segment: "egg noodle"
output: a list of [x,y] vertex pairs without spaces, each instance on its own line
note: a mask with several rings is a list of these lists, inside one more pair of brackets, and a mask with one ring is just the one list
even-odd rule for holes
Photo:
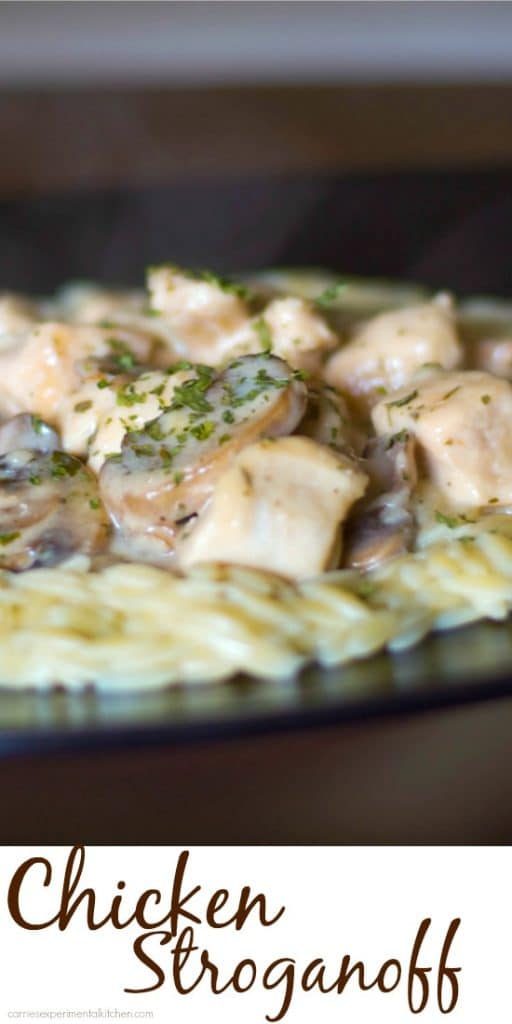
[[[331,363],[341,356],[346,368],[340,391],[362,424],[371,412],[375,428],[385,440],[382,450],[389,459],[403,443],[406,430],[417,437],[419,480],[407,479],[407,516],[403,517],[403,504],[388,502],[383,523],[379,501],[369,507],[371,556],[367,562],[343,561],[337,536],[340,517],[349,524],[346,538],[350,538],[350,512],[334,511],[332,535],[324,547],[314,548],[317,520],[311,525],[312,551],[295,564],[293,554],[274,552],[272,534],[264,538],[269,557],[261,563],[261,539],[254,541],[257,554],[251,559],[252,532],[242,536],[239,563],[232,534],[225,543],[209,504],[208,543],[212,545],[209,559],[189,554],[204,550],[193,537],[206,514],[189,503],[185,510],[182,536],[173,524],[173,541],[183,562],[166,564],[167,552],[160,543],[147,554],[143,547],[126,548],[120,560],[97,557],[95,551],[81,545],[54,560],[55,538],[50,557],[9,565],[9,547],[21,544],[23,528],[3,517],[0,537],[6,568],[0,570],[0,685],[14,688],[64,686],[77,689],[91,684],[116,691],[163,687],[173,684],[214,683],[244,672],[263,679],[291,678],[309,662],[332,667],[371,655],[384,648],[396,652],[419,641],[432,630],[446,630],[484,618],[504,620],[512,609],[512,518],[509,514],[508,486],[512,505],[512,476],[504,482],[506,457],[493,449],[484,451],[485,472],[491,474],[494,493],[487,493],[491,484],[480,465],[468,465],[464,452],[460,466],[451,454],[457,442],[458,407],[466,373],[487,378],[478,414],[489,418],[495,393],[490,390],[491,377],[511,390],[507,375],[474,362],[464,368],[452,351],[448,355],[449,365],[440,365],[438,349],[433,361],[420,357],[420,366],[406,369],[406,377],[382,383],[373,375],[370,391],[353,386],[371,372],[367,346],[374,343],[368,334],[361,375],[351,370],[350,344],[361,345],[360,337],[351,342],[353,326],[410,309],[430,299],[411,287],[350,280],[344,291],[333,277],[310,273],[277,273],[259,277],[257,284],[279,293],[298,295],[307,305],[319,291],[330,306],[327,331],[336,330],[343,343],[332,350]],[[460,308],[456,325],[465,345],[486,346],[491,341],[502,346],[512,342],[512,310],[505,304],[473,300]],[[122,466],[121,484],[132,480],[132,465],[125,462],[127,429],[112,452],[101,452],[97,446],[103,420],[89,448],[95,472],[103,472],[108,485]],[[54,429],[71,436],[69,403],[66,422],[53,418],[29,398],[11,399],[4,401],[4,416],[41,416]],[[247,474],[247,446],[240,446],[218,475],[223,487],[229,478],[228,503],[236,501],[238,478],[232,477],[234,464]],[[428,415],[440,417],[445,406],[450,410],[448,436],[442,436],[443,450],[429,449]],[[357,453],[343,442],[337,455],[336,472],[351,476],[351,458],[366,468],[367,451]],[[92,386],[89,378],[76,386],[74,407],[90,414],[91,400],[81,398]],[[55,455],[43,454],[39,476],[53,458],[51,473],[60,486],[68,465],[55,462]],[[143,324],[134,298],[127,320],[132,329],[148,330],[146,312]],[[453,501],[451,484],[475,493],[474,503]],[[23,487],[27,479],[25,444],[15,450],[15,472],[23,462]],[[153,411],[152,423],[173,411],[172,394],[160,408]],[[109,507],[110,493],[105,485],[100,493],[118,526],[120,504]],[[188,463],[173,470],[176,489],[187,481]],[[374,556],[374,544],[395,543],[398,535],[401,542],[388,554]],[[285,520],[285,530],[298,528],[292,544],[303,545],[299,529],[303,520]],[[145,437],[142,458],[153,458],[148,470],[155,488],[154,451],[148,449]],[[31,532],[30,540],[11,557],[19,559],[37,547]],[[21,332],[32,329],[29,324],[10,326],[10,338],[16,335],[19,352]],[[84,463],[84,451],[70,442],[65,449]],[[364,499],[356,485],[350,501],[357,511]],[[263,467],[279,445],[279,440],[262,452]],[[99,500],[87,489],[87,508],[95,512]],[[444,425],[434,421],[431,430],[437,445]],[[100,380],[111,384],[110,369],[100,365]],[[101,307],[102,294],[99,290],[86,297]],[[197,435],[206,420],[195,418],[191,430]],[[443,396],[426,399],[442,381]],[[33,471],[34,492],[41,493],[42,482]],[[486,436],[500,438],[490,419]],[[139,436],[146,424],[136,421],[138,447],[143,447]],[[60,302],[69,314],[71,300],[68,294]],[[67,492],[61,502],[75,498],[66,479]],[[199,362],[204,362],[207,342],[203,339]],[[251,452],[264,442],[251,437]],[[265,395],[266,414],[275,394]],[[250,472],[257,478],[258,466],[254,461]],[[110,434],[106,445],[116,445],[116,438]],[[485,358],[497,359],[496,347]],[[132,415],[130,402],[120,408]],[[106,385],[98,390],[104,403]],[[95,475],[88,469],[87,487]],[[468,377],[468,386],[475,384],[476,376]],[[210,380],[201,393],[209,395]],[[467,413],[460,413],[467,430]],[[25,490],[19,500],[25,509]],[[93,388],[98,388],[96,366]],[[9,305],[9,317],[18,315]],[[436,364],[432,372],[421,367]],[[8,464],[11,481],[14,462]],[[387,424],[380,429],[379,415]],[[307,440],[324,448],[324,442]],[[182,500],[192,502],[188,491]],[[319,500],[315,491],[312,509]],[[391,332],[390,320],[383,327]],[[415,532],[410,532],[411,515]]]

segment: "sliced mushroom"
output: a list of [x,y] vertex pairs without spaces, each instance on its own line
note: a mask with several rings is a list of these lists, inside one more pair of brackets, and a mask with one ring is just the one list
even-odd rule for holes
[[80,387],[64,399],[60,407],[59,420],[64,449],[76,455],[87,456],[88,463],[95,473],[99,472],[106,458],[121,451],[122,440],[128,431],[140,430],[171,404],[175,389],[183,385],[186,381],[197,377],[197,370],[189,363],[186,368],[180,369],[178,365],[170,371],[148,371],[132,377],[96,372],[85,378]]
[[26,448],[10,449],[0,456],[0,567],[16,571],[56,565],[78,552],[88,555],[96,553],[105,543],[108,531],[108,519],[100,499],[95,478],[78,460],[61,451],[44,451]]
[[217,481],[239,450],[258,439],[292,432],[303,415],[307,398],[306,387],[293,371],[282,361],[272,356],[247,356],[234,362],[218,377],[207,367],[198,368],[197,377],[176,388],[170,408],[140,431],[128,433],[123,442],[121,455],[107,460],[100,473],[100,487],[105,503],[117,525],[129,534],[152,535],[169,549],[173,548],[179,522],[197,513],[210,496]]
[[0,426],[0,454],[6,454],[13,451],[24,449],[46,454],[55,451],[59,446],[59,437],[55,430],[37,416],[29,414],[21,414],[4,421]]
[[364,497],[353,510],[354,514],[347,524],[344,559],[344,565],[364,572],[409,549],[414,535],[414,520],[410,501],[412,492],[417,482],[417,476],[413,437],[406,431],[399,434],[386,436],[372,440],[367,447],[363,464],[370,481],[368,490]]
[[184,568],[199,562],[221,561],[253,566],[294,578],[309,577],[338,565],[341,547],[340,526],[353,502],[360,498],[366,486],[367,477],[356,461],[304,437],[293,436],[257,442],[240,451],[218,482],[212,500],[192,526],[189,535],[178,543],[178,561]]

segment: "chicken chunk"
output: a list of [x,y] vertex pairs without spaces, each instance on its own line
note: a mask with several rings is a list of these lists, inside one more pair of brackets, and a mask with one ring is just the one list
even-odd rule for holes
[[351,505],[363,494],[368,478],[355,461],[304,437],[295,436],[261,441],[247,447],[237,455],[232,464],[218,481],[211,501],[179,548],[178,557],[180,565],[187,567],[199,562],[218,561],[253,566],[294,578],[308,577],[337,566],[341,548],[340,527]]
[[372,420],[379,435],[406,430],[415,437],[425,472],[449,503],[460,508],[508,506],[512,504],[512,385],[507,381],[479,371],[460,371],[456,373],[444,373],[417,383],[394,394],[391,399],[384,399],[373,409]]
[[265,326],[272,352],[293,366],[315,374],[319,373],[325,352],[335,347],[338,342],[338,338],[329,327],[325,319],[314,307],[312,303],[296,296],[272,300],[266,308],[261,319]]
[[150,535],[171,551],[174,546],[178,523],[197,513],[209,498],[218,479],[240,449],[260,438],[291,433],[303,416],[307,398],[305,385],[285,363],[273,357],[260,355],[237,360],[218,376],[208,367],[199,367],[197,377],[176,388],[169,408],[142,430],[125,434],[120,456],[106,460],[100,475],[100,486],[104,500],[115,522],[128,535]]
[[433,301],[417,306],[378,315],[360,327],[346,345],[332,356],[327,363],[323,375],[326,381],[349,394],[363,408],[371,407],[383,393],[391,393],[407,385],[422,366],[435,364],[441,370],[450,370],[460,365],[463,353],[457,334],[451,300],[446,296],[438,296]]
[[169,264],[150,269],[148,276],[148,286],[152,310],[160,315],[168,324],[181,347],[182,353],[193,361],[217,365],[229,357],[233,349],[232,336],[246,325],[249,315],[248,309],[243,297],[243,289],[208,274],[197,274],[181,271]]
[[48,322],[37,325],[0,354],[0,412],[5,415],[15,415],[22,412],[32,412],[53,423],[57,422],[60,405],[65,396],[77,389],[84,372],[84,362],[105,359],[115,356],[119,346],[142,363],[151,356],[151,345],[147,340],[129,332],[113,337],[112,332],[105,328],[90,326],[79,326]]
[[245,300],[243,286],[229,283],[210,274],[184,273],[171,266],[162,266],[149,271],[148,282],[152,309],[161,315],[161,320],[170,328],[183,353],[192,360],[218,367],[230,359],[267,350],[286,361],[295,368],[318,372],[324,351],[333,348],[338,340],[319,311],[315,310],[313,303],[297,297],[278,298],[270,302],[260,315],[252,316]]

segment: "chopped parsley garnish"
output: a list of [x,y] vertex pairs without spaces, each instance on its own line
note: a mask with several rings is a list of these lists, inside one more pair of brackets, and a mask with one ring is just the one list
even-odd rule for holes
[[36,434],[40,434],[43,432],[45,425],[44,421],[37,415],[33,414],[31,417],[31,423],[32,427]]
[[212,411],[212,406],[205,395],[213,380],[215,372],[212,368],[198,365],[195,369],[197,373],[197,378],[193,378],[176,387],[170,408],[174,410],[182,408],[188,408],[192,411],[199,414],[204,414]]
[[219,442],[218,440],[219,445],[223,445],[225,443],[230,440],[232,435],[228,433],[223,433],[219,438]]
[[108,387],[109,385],[109,381],[108,381],[104,378],[100,378],[102,379],[98,380],[96,385],[99,390],[104,389]]
[[137,364],[137,360],[126,343],[121,340],[114,338],[108,338],[106,342],[115,354],[114,362],[119,369],[122,370],[128,371],[134,368]]
[[[162,266],[168,269],[176,274],[192,280],[203,281],[217,287],[223,291],[232,294],[245,301],[250,301],[253,297],[251,290],[245,285],[240,282],[235,282],[208,269],[198,269],[182,268],[175,264],[167,263]],[[151,266],[147,268],[149,272],[156,271],[163,268],[161,266]]]
[[173,480],[176,485],[179,485],[182,481],[184,477],[184,472],[182,471],[176,471],[173,476]]
[[0,533],[0,545],[5,546],[11,543],[20,537],[20,531],[15,531],[8,533]]
[[435,512],[435,518],[437,522],[451,529],[455,529],[460,525],[462,520],[458,517],[454,517],[444,514],[437,509]]
[[100,509],[101,505],[101,503],[99,499],[94,498],[89,500],[89,505],[92,510],[96,510]]
[[32,485],[37,486],[41,484],[41,478],[39,475],[35,474],[31,474],[29,477],[29,481]]
[[222,415],[222,419],[225,423],[229,423],[231,424],[235,421],[235,417],[232,411],[228,409],[224,411]]
[[133,453],[138,457],[145,457],[150,456],[154,454],[153,447],[148,444],[133,444],[132,449]]
[[401,443],[407,441],[409,437],[409,432],[405,428],[400,431],[392,435],[391,436],[386,446],[386,451],[391,449],[396,443]]
[[165,434],[160,425],[158,419],[156,419],[145,426],[145,431],[152,440],[156,442],[160,442],[164,440]]
[[185,370],[193,369],[193,364],[186,360],[181,360],[169,367],[165,371],[167,375],[172,375],[177,372]]
[[346,290],[347,286],[345,282],[340,281],[329,286],[314,299],[315,305],[322,309],[330,307],[335,304],[342,293]]
[[272,348],[272,336],[267,322],[263,316],[261,316],[253,322],[253,328],[257,335],[263,351],[266,352],[270,352]]
[[491,397],[489,394],[485,394],[481,396],[481,402],[485,405],[489,404],[491,401]]
[[52,467],[51,474],[53,478],[60,478],[68,476],[74,477],[81,470],[81,463],[76,459],[64,452],[57,451],[52,453],[51,458]]
[[136,392],[133,382],[129,383],[125,384],[117,390],[116,401],[119,406],[132,406],[139,403],[144,403],[147,398],[147,392]]
[[211,284],[223,291],[234,295],[243,300],[248,301],[252,298],[252,294],[249,288],[242,283],[233,281],[225,277],[221,276],[210,270],[205,269],[194,273],[194,271],[186,276],[192,276]]
[[441,400],[444,401],[448,399],[454,395],[458,390],[460,390],[461,385],[457,385],[459,386],[456,386],[450,390],[444,395],[443,395]]
[[397,407],[402,407],[408,404],[414,400],[418,395],[418,391],[414,390],[406,396],[400,399],[399,399],[385,403],[388,408]]
[[93,402],[89,400],[85,400],[77,403],[74,407],[74,411],[81,413],[88,411],[92,406]]
[[208,421],[206,420],[191,427],[190,432],[196,439],[201,441],[206,440],[211,436],[215,429],[215,425],[213,421]]

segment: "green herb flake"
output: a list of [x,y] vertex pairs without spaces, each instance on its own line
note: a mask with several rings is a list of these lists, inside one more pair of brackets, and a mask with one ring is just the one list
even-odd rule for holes
[[340,281],[329,286],[314,299],[315,305],[322,309],[327,309],[336,303],[348,286],[345,282]]
[[93,510],[97,510],[101,508],[101,503],[99,499],[94,498],[89,500],[89,507]]
[[222,416],[222,420],[226,423],[227,423],[231,424],[235,422],[235,417],[232,411],[228,409],[223,412]]
[[204,281],[217,287],[224,292],[234,295],[244,301],[250,301],[253,297],[252,293],[248,287],[242,283],[233,281],[210,270],[206,269],[195,272],[190,270],[186,275]]
[[172,401],[170,408],[174,410],[185,407],[198,414],[204,414],[212,411],[212,406],[205,395],[213,380],[214,376],[214,371],[212,368],[199,365],[195,368],[198,376],[185,382],[181,385],[175,388]]
[[396,443],[400,443],[405,442],[409,439],[409,432],[405,428],[400,431],[392,435],[391,436],[386,446],[386,451],[390,450]]
[[119,406],[132,406],[139,403],[144,403],[147,399],[147,392],[137,392],[134,387],[133,383],[127,383],[117,390],[116,401]]
[[145,431],[152,440],[156,442],[160,442],[164,440],[165,434],[162,429],[157,419],[146,426]]
[[219,445],[223,445],[225,443],[230,440],[232,435],[228,433],[223,433],[219,438],[219,442],[218,440]]
[[491,401],[491,397],[489,394],[485,394],[481,396],[481,402],[485,405],[489,404]]
[[96,385],[98,389],[102,390],[108,387],[110,382],[105,379],[106,378],[100,378],[102,379],[98,380]]
[[207,440],[211,436],[215,429],[215,425],[213,421],[204,421],[190,428],[190,432],[197,440],[202,441]]
[[418,391],[414,390],[404,397],[403,398],[392,401],[386,403],[386,407],[389,408],[397,407],[398,408],[405,406],[412,402],[418,395]]
[[461,386],[459,385],[453,388],[443,395],[441,401],[445,401],[451,397],[459,390]]
[[86,401],[81,401],[74,405],[74,412],[82,413],[87,411],[91,408],[93,403],[89,400],[84,400]]
[[496,504],[499,502],[499,498],[497,497],[493,497],[489,499],[488,500],[488,504]]
[[435,518],[437,522],[445,526],[450,529],[454,529],[458,527],[461,523],[461,519],[459,517],[455,517],[449,516],[444,514],[437,509],[435,512]]
[[0,545],[5,546],[11,543],[20,537],[20,531],[14,531],[16,532],[4,533],[0,533]]
[[31,422],[32,428],[35,432],[35,433],[39,435],[43,432],[45,425],[44,421],[37,415],[33,414],[31,417]]
[[175,485],[179,485],[182,481],[184,478],[184,472],[182,471],[176,471],[173,476],[173,481]]
[[358,587],[358,595],[361,597],[369,597],[376,591],[376,585],[367,580],[362,580]]
[[53,478],[73,477],[81,470],[81,463],[76,459],[64,452],[57,451],[52,453],[51,459],[52,467],[51,474]]
[[193,364],[186,360],[181,360],[166,369],[165,373],[170,376],[180,371],[193,369]]
[[36,486],[40,485],[42,481],[40,476],[36,474],[31,474],[29,477],[29,481],[32,485]]
[[272,347],[272,336],[267,322],[263,316],[261,316],[253,322],[253,328],[259,339],[263,352],[271,353]]

